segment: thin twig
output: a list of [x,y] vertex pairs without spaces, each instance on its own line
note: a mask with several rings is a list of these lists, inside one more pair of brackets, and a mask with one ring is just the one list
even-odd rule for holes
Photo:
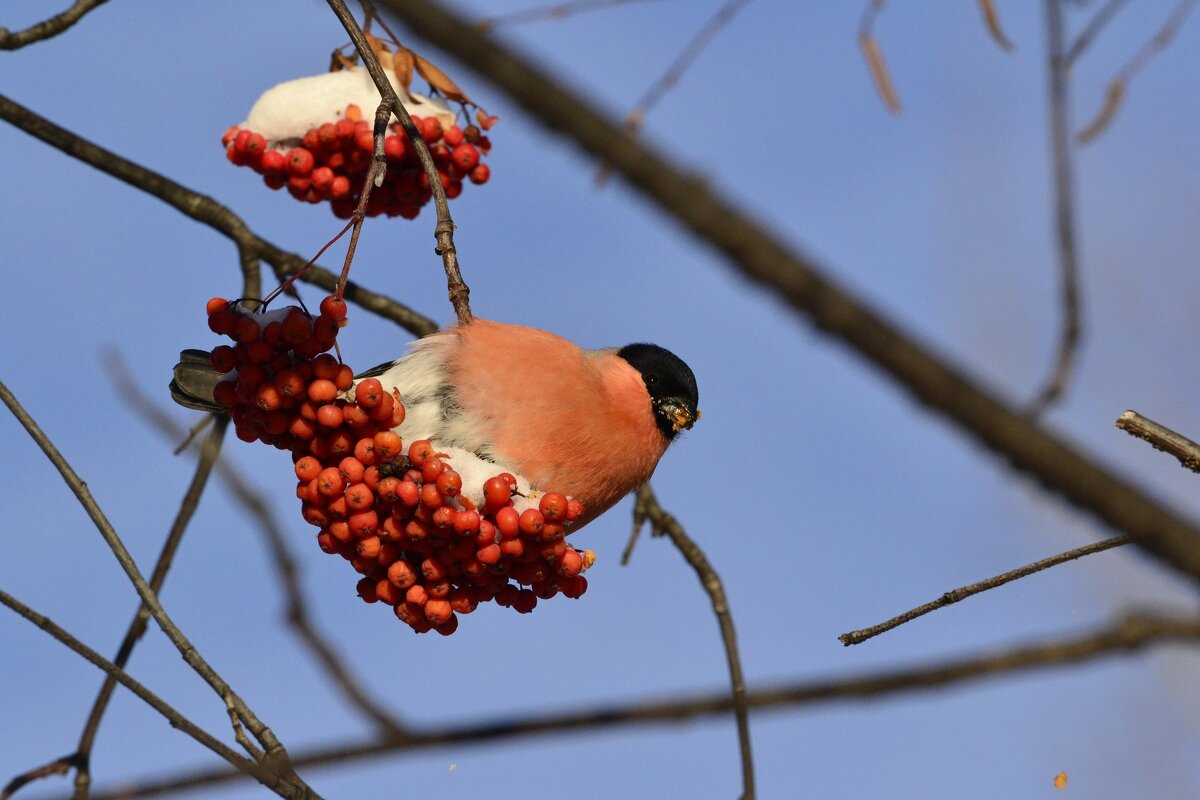
[[500,27],[550,20],[560,20],[574,15],[613,7],[641,2],[649,2],[653,0],[573,0],[575,1],[545,5],[510,12],[479,20],[475,25],[480,31],[488,31]]
[[57,15],[20,31],[11,32],[5,28],[0,28],[0,50],[15,50],[30,44],[57,36],[71,27],[90,11],[108,1],[106,0],[77,0],[71,7]]
[[1136,437],[1148,442],[1156,449],[1167,453],[1177,458],[1183,467],[1200,474],[1200,445],[1168,428],[1131,410],[1127,410],[1116,421],[1117,427]]
[[1196,0],[1180,0],[1162,28],[1141,48],[1108,85],[1104,104],[1094,117],[1076,136],[1077,142],[1082,145],[1091,142],[1107,129],[1119,110],[1131,80],[1141,70],[1154,54],[1168,46],[1196,5]]
[[1006,51],[1013,51],[1013,45],[1004,32],[1000,23],[998,14],[992,0],[978,0],[987,30],[999,47]]
[[[756,710],[781,709],[839,701],[888,697],[916,690],[929,690],[1050,667],[1059,667],[1135,651],[1152,644],[1168,642],[1196,643],[1200,638],[1200,617],[1130,616],[1092,631],[1040,642],[997,649],[987,653],[924,666],[888,670],[837,680],[808,680],[761,687],[747,694],[748,705]],[[367,739],[318,747],[296,754],[296,764],[305,767],[344,766],[364,759],[450,746],[461,749],[466,744],[496,746],[518,738],[553,735],[558,743],[566,733],[583,733],[594,737],[597,731],[627,726],[672,724],[729,713],[734,703],[727,691],[652,701],[631,702],[581,710],[514,718],[510,715],[498,719],[418,730],[406,741]],[[111,792],[93,800],[132,800],[238,780],[238,773],[206,767],[148,779],[138,785],[125,781]]]
[[[289,624],[325,670],[332,683],[359,712],[377,725],[381,736],[402,738],[408,735],[403,725],[364,692],[361,681],[353,674],[311,619],[300,578],[300,570],[283,529],[257,487],[228,459],[217,461],[216,472],[234,499],[257,524],[270,550],[270,562],[274,567],[286,600],[285,616]],[[141,391],[124,361],[113,352],[105,359],[109,374],[127,407],[135,411],[138,417],[170,441],[178,440],[185,430],[174,418]],[[207,415],[219,419],[224,415]]]
[[763,287],[810,320],[819,331],[842,342],[896,381],[899,387],[932,410],[937,411],[1002,458],[1003,466],[1026,474],[1081,509],[1091,513],[1169,565],[1193,577],[1200,577],[1200,526],[1106,468],[1048,429],[1040,426],[887,317],[829,277],[824,267],[767,229],[701,179],[680,169],[644,139],[624,139],[619,125],[503,43],[473,30],[470,21],[430,0],[374,0],[407,24],[413,33],[454,56],[498,87],[527,113],[615,170],[668,216],[722,255],[735,274]]
[[878,43],[873,34],[873,29],[876,18],[884,8],[886,0],[870,0],[864,10],[859,29],[858,40],[875,86],[886,109],[893,114],[899,114],[902,108]]
[[[753,800],[756,796],[752,749],[750,735],[745,681],[741,665],[733,620],[720,578],[698,545],[688,535],[675,516],[662,507],[648,482],[636,491],[634,519],[650,523],[652,535],[669,537],[696,573],[710,598],[714,612],[718,619],[730,674],[733,704],[738,734],[743,783],[742,800]],[[632,540],[625,553],[631,552]]]
[[976,594],[998,587],[1065,562],[1127,544],[1131,541],[1124,537],[1113,537],[1055,555],[967,586],[960,587],[947,592],[938,598],[871,627],[842,634],[837,638],[846,646],[858,644],[938,609],[958,602]]
[[1064,57],[1065,67],[1069,70],[1074,63],[1090,45],[1120,8],[1125,4],[1128,0],[1107,0],[1089,21],[1067,50]]
[[[740,10],[753,0],[727,0],[701,27],[686,44],[664,72],[646,91],[626,116],[622,126],[625,135],[634,136],[641,128],[648,114],[675,85],[721,30],[728,25]],[[601,165],[596,176],[597,183],[601,183],[607,179],[608,172],[607,165]]]
[[1049,79],[1049,113],[1054,197],[1054,221],[1059,278],[1062,321],[1053,366],[1026,412],[1035,419],[1063,397],[1069,385],[1082,333],[1081,305],[1079,283],[1079,263],[1074,205],[1073,162],[1070,137],[1070,102],[1064,53],[1065,41],[1065,25],[1063,17],[1063,0],[1044,0],[1047,24],[1047,68]]
[[81,763],[77,754],[71,754],[51,761],[20,774],[11,779],[0,792],[0,800],[8,800],[23,787],[35,781],[54,776],[65,776],[74,768],[78,768]]
[[43,615],[36,612],[6,592],[0,589],[0,602],[102,670],[167,719],[171,726],[188,735],[235,767],[235,775],[249,774],[284,798],[312,797],[278,775],[243,757],[198,726],[122,670]]
[[[229,421],[228,417],[223,416],[217,420],[203,444],[195,473],[181,503],[175,519],[158,556],[149,581],[150,587],[157,596],[161,589],[188,524],[193,516],[219,453]],[[80,761],[75,780],[75,800],[86,800],[90,783],[90,758],[101,721],[116,685],[116,678],[110,674],[105,680],[94,702],[80,737],[76,752]],[[113,662],[119,669],[124,669],[136,644],[146,631],[150,614],[144,601],[139,607],[128,627]]]
[[[308,259],[282,250],[256,234],[232,211],[209,197],[195,192],[158,173],[136,164],[77,135],[56,125],[0,94],[0,118],[46,143],[79,160],[160,199],[189,217],[218,231],[238,245],[240,254],[253,254],[272,266],[278,279],[282,280],[304,267]],[[418,336],[425,336],[437,330],[436,322],[389,297],[350,282],[345,291],[346,300],[394,322]],[[302,280],[329,291],[336,289],[338,275],[315,265],[306,271]]]
[[239,715],[266,751],[266,763],[289,781],[311,792],[290,766],[286,750],[266,725],[256,717],[246,704],[208,663],[166,613],[118,535],[82,480],[52,442],[22,406],[4,383],[0,382],[0,398],[55,467],[95,525],[152,616],[189,665],[214,691],[219,697],[232,696]]
[[[437,217],[435,229],[436,252],[441,256],[448,283],[448,294],[460,325],[468,324],[472,318],[469,303],[469,289],[462,277],[453,236],[455,228],[438,171],[426,144],[388,78],[356,21],[343,0],[326,0],[349,35],[384,102],[388,104],[404,129],[413,145],[429,182]],[[377,15],[377,11],[368,0],[361,1],[369,15]]]

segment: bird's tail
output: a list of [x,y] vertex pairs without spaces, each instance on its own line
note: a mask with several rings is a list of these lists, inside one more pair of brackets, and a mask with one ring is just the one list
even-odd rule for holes
[[194,349],[188,349],[181,352],[179,361],[174,368],[170,389],[172,397],[177,403],[186,407],[204,411],[221,413],[223,409],[213,400],[213,390],[224,377],[211,366],[208,352]]

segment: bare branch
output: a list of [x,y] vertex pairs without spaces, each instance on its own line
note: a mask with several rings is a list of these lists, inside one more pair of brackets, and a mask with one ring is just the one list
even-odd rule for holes
[[[203,444],[195,473],[158,557],[150,578],[149,587],[157,594],[161,589],[188,524],[191,520],[218,456],[229,421],[228,417],[220,417],[216,422]],[[75,782],[75,800],[86,800],[90,783],[90,757],[100,724],[116,685],[116,677],[110,674],[105,680],[94,702],[83,730],[76,752],[79,762]],[[118,669],[124,669],[136,644],[146,631],[150,614],[147,605],[143,602],[135,614],[119,647],[113,662]]]
[[[743,783],[742,800],[753,800],[756,795],[752,748],[750,737],[745,681],[741,666],[733,620],[720,578],[698,545],[688,535],[675,516],[662,507],[648,482],[637,489],[634,515],[635,533],[642,523],[649,522],[653,536],[668,536],[695,571],[710,599],[719,624],[729,669],[733,704],[737,726]],[[631,551],[633,543],[632,538],[625,554]]]
[[502,26],[509,26],[547,20],[560,20],[578,14],[618,6],[654,0],[573,0],[575,1],[539,6],[515,11],[480,20],[475,24],[481,31],[489,31]]
[[[412,142],[429,182],[438,221],[435,228],[436,252],[441,256],[448,283],[448,293],[459,324],[468,324],[472,318],[469,303],[469,289],[462,277],[453,236],[455,226],[451,217],[444,189],[427,145],[413,123],[411,117],[393,88],[359,26],[343,0],[326,0],[347,32],[384,101],[396,116]],[[371,15],[378,15],[369,0],[363,0],[364,9]],[[377,119],[376,134],[378,138],[379,132]]]
[[173,727],[188,735],[235,767],[234,775],[249,774],[281,796],[289,798],[312,797],[274,773],[240,755],[192,722],[136,680],[43,615],[39,614],[4,591],[0,589],[0,602],[102,670],[166,718]]
[[1139,50],[1110,83],[1106,91],[1105,103],[1093,119],[1077,135],[1078,144],[1086,144],[1098,137],[1108,126],[1115,117],[1122,102],[1129,84],[1133,78],[1157,52],[1168,46],[1196,5],[1196,0],[1181,0],[1178,4],[1162,28]]
[[893,114],[899,114],[902,108],[878,43],[873,34],[875,20],[884,7],[886,0],[869,0],[862,17],[859,30],[858,40],[875,86],[886,109]]
[[[920,667],[883,671],[847,679],[806,681],[763,687],[747,693],[748,706],[756,710],[783,709],[847,700],[886,697],[915,690],[929,690],[1044,668],[1076,664],[1114,655],[1133,652],[1154,644],[1177,641],[1195,645],[1200,639],[1200,618],[1165,615],[1126,617],[1109,626],[1078,635],[996,650],[990,653]],[[734,703],[727,691],[662,700],[616,704],[585,710],[515,718],[510,715],[500,719],[417,731],[406,741],[371,739],[322,747],[296,753],[295,764],[306,767],[341,766],[369,758],[465,744],[498,745],[513,739],[553,734],[558,742],[565,733],[588,733],[620,727],[671,724],[729,713]],[[131,800],[224,783],[240,778],[237,772],[205,768],[149,779],[137,786],[127,782],[113,792],[100,794],[93,800]]]
[[1128,410],[1117,419],[1116,426],[1133,436],[1148,442],[1156,449],[1167,453],[1177,458],[1183,467],[1200,474],[1200,445],[1164,426],[1147,418],[1132,410]]
[[1127,0],[1107,0],[1104,4],[1095,14],[1076,38],[1067,51],[1064,58],[1064,66],[1069,70],[1074,63],[1090,45],[1107,24],[1113,15],[1124,5]]
[[[52,123],[0,94],[0,117],[16,127],[71,156],[163,201],[181,212],[221,233],[238,245],[243,267],[244,285],[251,285],[248,260],[257,256],[271,265],[280,280],[301,269],[308,260],[298,255],[284,251],[257,235],[232,211],[209,197],[195,192],[159,174],[134,163]],[[396,323],[419,337],[438,330],[435,322],[391,298],[352,283],[346,286],[345,296],[347,300]],[[315,265],[305,272],[303,281],[333,292],[338,275]]]
[[204,679],[219,697],[231,696],[239,715],[266,751],[266,762],[283,777],[307,791],[311,791],[295,773],[290,764],[286,750],[268,727],[257,718],[245,703],[207,662],[168,616],[118,535],[82,480],[4,383],[0,382],[0,398],[59,472],[82,507],[94,523],[153,618],[194,671]]
[[51,38],[62,33],[71,27],[90,11],[104,4],[108,0],[76,0],[71,7],[57,15],[20,31],[11,32],[5,28],[0,28],[0,50],[15,50],[30,44]]
[[1079,269],[1074,203],[1073,164],[1070,139],[1069,98],[1064,50],[1065,40],[1062,0],[1045,0],[1047,23],[1050,133],[1055,201],[1054,216],[1060,283],[1062,318],[1060,335],[1052,369],[1028,409],[1029,416],[1035,418],[1061,399],[1070,381],[1082,333]]
[[[263,498],[261,491],[227,458],[216,463],[217,473],[234,499],[258,525],[271,552],[270,561],[274,566],[286,600],[285,618],[347,700],[365,716],[377,725],[381,735],[391,738],[401,738],[408,735],[403,725],[364,692],[361,683],[311,620],[300,579],[300,570],[282,527]],[[123,360],[114,352],[106,359],[109,373],[125,404],[169,441],[175,441],[186,434],[183,427],[139,389]],[[224,419],[224,415],[207,415],[208,418]]]
[[1006,51],[1013,51],[1013,45],[1004,32],[1000,23],[998,15],[992,0],[977,0],[984,19],[987,30],[999,47]]
[[683,173],[644,140],[623,138],[617,125],[505,45],[472,29],[470,22],[429,0],[376,0],[406,22],[413,32],[458,58],[501,89],[532,116],[608,164],[668,215],[723,255],[737,273],[770,290],[823,331],[846,344],[889,375],[918,400],[947,417],[1003,458],[1015,470],[1024,472],[1080,508],[1089,512],[1178,570],[1200,578],[1200,528],[1029,419],[833,280],[811,259],[787,245],[698,178]]
[[1127,544],[1130,540],[1123,537],[1115,537],[1067,551],[976,583],[954,589],[936,599],[872,627],[841,634],[838,638],[846,646],[859,644],[871,638],[938,609],[958,602],[976,594],[998,587],[1065,562]]

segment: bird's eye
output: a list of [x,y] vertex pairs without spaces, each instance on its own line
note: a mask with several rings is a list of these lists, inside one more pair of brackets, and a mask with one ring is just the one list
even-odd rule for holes
[[657,385],[659,380],[657,375],[652,374],[648,374],[645,378],[646,384],[649,386]]

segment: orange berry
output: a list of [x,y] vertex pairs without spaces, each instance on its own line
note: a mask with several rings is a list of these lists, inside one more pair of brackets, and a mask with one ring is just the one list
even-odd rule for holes
[[400,436],[393,431],[389,430],[375,434],[373,442],[375,452],[380,461],[390,461],[403,453],[403,442]]
[[567,577],[573,577],[577,575],[582,571],[583,565],[583,559],[577,551],[569,547],[561,556],[557,570],[560,575]]
[[415,584],[406,590],[406,601],[417,605],[424,606],[428,600],[428,594],[424,586],[420,584]]
[[584,508],[581,502],[574,498],[569,498],[566,513],[566,519],[569,521],[574,521],[584,514]]
[[345,424],[353,428],[361,428],[371,421],[368,413],[356,403],[349,403],[342,407]]
[[343,422],[343,414],[341,408],[331,402],[320,406],[317,410],[317,421],[319,425],[329,428],[337,428],[341,426]]
[[346,489],[345,494],[347,504],[352,511],[362,511],[372,507],[374,503],[374,496],[370,489],[364,484],[359,483],[353,485]]
[[366,437],[359,439],[354,448],[354,457],[362,464],[368,466],[375,465],[379,460],[375,447],[374,438]]
[[427,483],[421,487],[420,494],[421,503],[426,507],[432,510],[440,507],[443,503],[442,497],[435,484],[431,483]]
[[384,395],[383,387],[379,380],[372,378],[368,378],[356,384],[355,391],[355,398],[358,404],[366,409],[372,409],[378,406]]
[[352,484],[361,482],[363,474],[364,468],[363,464],[356,457],[347,456],[340,461],[338,467],[339,471],[348,484]]
[[444,579],[447,573],[446,566],[439,558],[430,557],[421,562],[421,573],[427,581],[438,581]]
[[349,432],[339,429],[331,433],[329,438],[330,448],[330,454],[340,460],[340,458],[352,454],[356,440]]
[[447,470],[436,478],[436,485],[439,492],[445,497],[453,497],[460,494],[462,487],[462,477],[456,472],[451,470]]
[[371,509],[353,514],[348,517],[347,521],[351,534],[356,537],[360,538],[374,534],[378,527],[378,516],[375,510]]
[[319,492],[326,497],[330,497],[341,494],[345,487],[345,482],[339,471],[336,467],[329,467],[322,470],[319,474],[317,479]]
[[565,519],[568,502],[567,498],[564,494],[557,492],[549,492],[542,497],[539,504],[539,508],[547,521],[555,522]]
[[486,565],[493,565],[499,562],[502,556],[502,551],[500,545],[493,543],[485,546],[476,551],[475,558],[480,562]]
[[504,539],[499,542],[498,546],[502,555],[509,556],[513,558],[517,558],[523,555],[525,551],[525,544],[521,539],[517,538],[511,539]]
[[425,605],[425,614],[428,620],[435,625],[439,625],[446,622],[450,619],[453,612],[449,601],[441,599],[429,599]]
[[530,508],[521,513],[519,519],[519,528],[522,533],[532,536],[540,535],[544,526],[544,516],[539,510]]
[[206,313],[210,316],[219,311],[228,310],[229,301],[224,298],[216,297],[206,302]]
[[381,602],[393,606],[404,601],[404,595],[397,589],[385,578],[376,581],[375,588],[376,595]]
[[519,522],[520,516],[514,507],[509,506],[501,509],[495,513],[495,524],[502,538],[509,539],[517,537],[520,532]]
[[502,478],[498,476],[488,479],[484,484],[484,493],[485,503],[489,506],[502,506],[508,502],[511,496],[511,490],[507,482]]
[[311,456],[303,456],[295,463],[294,468],[298,479],[306,483],[316,478],[320,473],[322,468],[319,461]]
[[307,390],[307,394],[310,400],[315,403],[322,404],[332,403],[336,399],[337,393],[337,389],[335,384],[331,380],[318,378],[310,383]]
[[354,375],[352,370],[346,364],[340,365],[336,374],[333,379],[339,391],[347,391],[354,385]]
[[359,539],[356,545],[356,551],[360,557],[368,559],[375,559],[379,554],[382,543],[379,537],[373,535]]
[[413,466],[418,469],[422,469],[428,457],[432,455],[436,452],[428,440],[417,440],[409,444],[408,454],[409,459]]
[[409,563],[403,560],[398,560],[388,567],[387,573],[387,577],[390,582],[399,589],[406,590],[415,584],[417,580],[417,576]]

